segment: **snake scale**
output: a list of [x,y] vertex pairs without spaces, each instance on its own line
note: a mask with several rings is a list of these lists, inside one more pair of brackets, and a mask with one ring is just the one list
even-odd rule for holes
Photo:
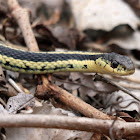
[[57,52],[32,52],[15,49],[3,43],[0,43],[0,63],[3,68],[14,71],[22,73],[39,74],[51,73],[58,72],[87,72],[102,73],[107,74],[126,75],[133,74],[135,70],[135,69],[134,65],[132,61],[128,56],[124,56],[113,52],[111,53],[101,53],[87,52],[77,51]]

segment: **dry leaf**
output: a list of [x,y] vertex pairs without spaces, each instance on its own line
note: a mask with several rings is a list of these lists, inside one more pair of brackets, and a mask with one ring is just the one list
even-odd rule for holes
[[10,113],[16,113],[19,109],[20,111],[21,107],[23,108],[28,105],[28,106],[32,106],[33,107],[35,102],[33,98],[34,96],[31,94],[20,93],[16,96],[12,97],[9,98],[6,106],[6,110]]
[[[119,92],[114,92],[114,93],[110,95],[106,95],[106,97],[104,101],[104,105],[105,103],[107,107],[108,106],[107,110],[106,108],[107,112],[110,112],[111,106],[115,104],[115,105],[117,108],[117,110],[123,110],[130,111],[134,111],[134,110],[138,112],[139,114],[140,112],[140,105],[138,101],[137,101],[132,97],[122,91],[117,91]],[[135,91],[130,92],[139,99],[140,99],[139,89],[137,92],[137,90]],[[120,101],[120,103],[119,104],[116,102]],[[113,111],[115,111],[114,108]],[[118,101],[116,100],[119,99]],[[121,97],[123,98],[120,98]]]
[[138,18],[129,6],[129,5],[121,0],[82,0],[84,1],[78,0],[71,0],[71,3],[72,11],[74,15],[77,26],[78,29],[83,30],[89,29],[102,30],[110,31],[111,30],[118,25],[127,24],[132,27],[130,28],[136,29],[139,23],[140,22]]
[[[7,128],[6,131],[6,135],[7,139],[12,140],[19,140],[19,137],[21,138],[20,140],[31,140],[29,139],[38,140],[66,140],[70,139],[73,140],[78,138],[82,140],[89,140],[91,138],[92,134],[93,133],[79,131],[69,130],[55,129],[51,129],[33,128]],[[72,112],[63,110],[64,109],[59,109],[54,107],[49,103],[44,103],[42,107],[34,108],[34,114],[46,114],[61,115],[72,116],[76,116]]]
[[8,114],[8,112],[0,103],[0,114]]
[[126,37],[119,37],[121,38],[112,39],[107,43],[108,45],[115,44],[119,46],[121,46],[121,48],[128,49],[132,49],[130,50],[135,49],[140,50],[140,32],[138,31],[134,32],[133,34]]

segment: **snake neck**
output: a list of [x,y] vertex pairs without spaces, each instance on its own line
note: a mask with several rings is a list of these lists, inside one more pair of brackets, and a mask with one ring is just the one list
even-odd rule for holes
[[24,60],[19,59],[9,58],[10,57],[0,55],[0,62],[3,68],[23,73],[40,74],[50,73],[57,72],[74,72],[72,71],[79,72],[97,72],[97,67],[96,69],[95,61],[93,60],[74,60],[68,59],[70,60],[65,60],[59,61],[61,60],[50,62],[47,61],[43,62],[36,62]]
[[16,49],[14,49],[4,44],[0,43],[0,64],[1,64],[3,68],[23,73],[37,74],[41,74],[57,72],[74,72],[72,71],[79,72],[93,72],[98,73],[113,74],[124,75],[133,74],[135,70],[135,69],[134,65],[132,61],[129,57],[120,55],[115,53],[104,53],[82,52],[75,52],[77,51],[71,52],[48,52],[44,53],[40,52],[39,53],[24,51]]
[[97,70],[95,63],[95,61],[98,56],[97,53],[95,56],[95,53],[83,52],[53,52],[41,53],[37,53],[25,51],[18,50],[7,47],[3,46],[5,45],[0,45],[0,64],[1,64],[3,68],[23,73],[42,74],[46,73],[61,72],[65,71],[70,72],[76,71],[79,72],[96,72]]
[[70,72],[96,72],[97,70],[95,63],[95,61],[91,60],[81,60],[83,61],[77,60],[69,60],[65,61],[66,60],[62,61],[57,61],[56,64],[52,65],[54,64],[51,65],[51,62],[47,69],[48,74],[49,73],[56,72],[65,72],[63,71]]

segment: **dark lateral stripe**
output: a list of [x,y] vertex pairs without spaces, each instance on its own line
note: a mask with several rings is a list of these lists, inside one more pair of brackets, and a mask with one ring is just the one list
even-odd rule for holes
[[47,62],[45,61],[51,62],[55,62],[61,60],[59,61],[66,60],[82,60],[80,61],[85,60],[94,60],[94,61],[100,57],[104,57],[104,54],[89,55],[75,54],[64,54],[58,53],[58,54],[42,53],[36,53],[25,51],[16,50],[11,48],[5,47],[4,48],[1,44],[0,46],[0,54],[2,55],[6,55],[8,57],[13,57],[15,59],[25,60],[29,61],[38,62]]
[[[32,68],[28,66],[26,66],[26,63],[24,68],[23,67],[11,65],[10,63],[6,62],[6,64],[4,64],[4,67],[10,66],[12,68],[16,68],[20,70],[24,69],[25,71],[38,71],[42,72],[46,70],[48,71],[52,70],[56,70],[54,71],[63,69],[68,68],[73,69],[73,67],[74,69],[73,64],[68,64],[64,67],[55,66],[55,68],[48,68],[50,67],[46,68],[42,67],[41,69],[36,68]],[[3,63],[1,62],[0,62],[1,65]],[[85,69],[85,68],[84,67],[84,69]]]

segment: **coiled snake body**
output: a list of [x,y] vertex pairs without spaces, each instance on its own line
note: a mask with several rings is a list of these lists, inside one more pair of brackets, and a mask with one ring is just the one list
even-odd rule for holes
[[23,73],[40,74],[50,73],[57,72],[70,72],[74,71],[83,72],[89,72],[102,73],[109,74],[126,75],[133,74],[135,70],[134,65],[132,61],[129,57],[121,55],[114,53],[103,53],[83,52],[74,52],[70,51],[66,52],[37,52],[39,53],[34,52],[24,51],[16,49],[14,49],[2,43],[0,43],[0,63],[2,67],[6,69]]

